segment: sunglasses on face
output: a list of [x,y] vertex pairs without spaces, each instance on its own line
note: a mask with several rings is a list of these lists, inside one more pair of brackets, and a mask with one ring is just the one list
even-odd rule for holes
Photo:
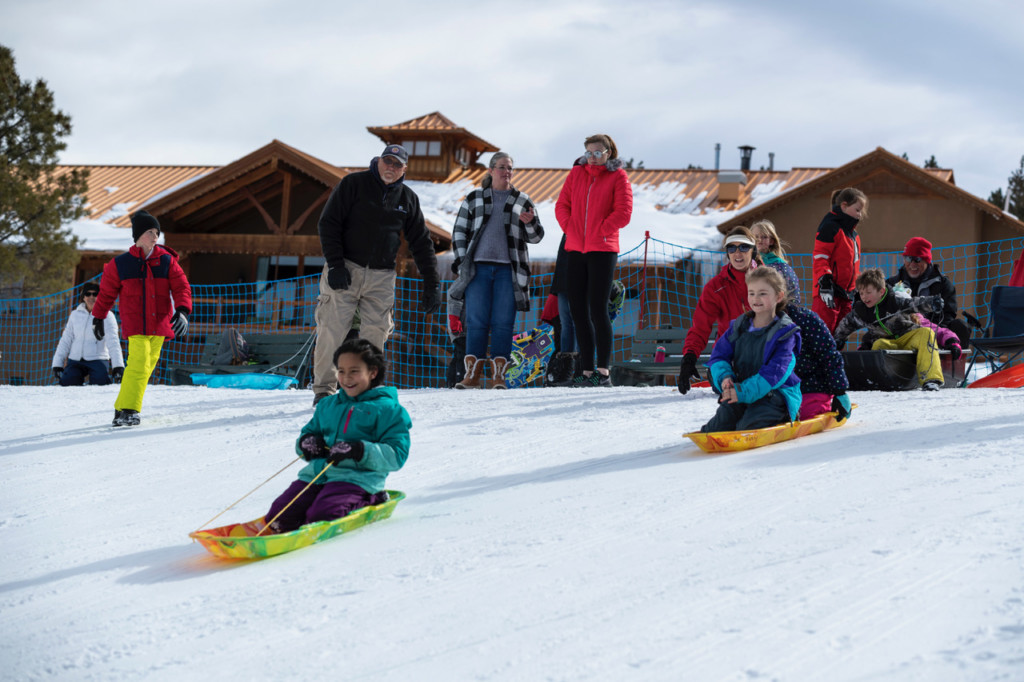
[[925,261],[924,257],[910,256],[904,256],[904,262],[909,264],[910,263],[920,263]]
[[605,150],[601,151],[586,151],[584,155],[587,159],[596,158],[601,158],[608,154],[610,150]]
[[398,169],[402,168],[404,165],[400,160],[390,157],[382,157],[382,161],[383,161],[385,165],[391,168]]
[[727,253],[730,254],[736,253],[738,251],[742,253],[746,253],[750,251],[753,247],[748,244],[729,244],[726,248]]
[[85,293],[87,294],[83,294],[83,298],[91,297],[93,298],[97,297],[97,294],[95,293]]

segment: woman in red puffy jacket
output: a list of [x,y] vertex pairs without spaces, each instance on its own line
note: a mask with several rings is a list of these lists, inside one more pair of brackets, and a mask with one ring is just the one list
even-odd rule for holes
[[712,327],[717,324],[716,339],[729,329],[731,321],[750,309],[747,300],[746,271],[759,265],[759,257],[754,237],[746,226],[737,226],[728,232],[724,240],[728,263],[703,288],[684,342],[683,352],[677,386],[679,392],[685,394],[690,390],[690,379],[701,380],[695,365],[711,337]]
[[629,224],[632,211],[632,189],[617,152],[616,144],[608,135],[598,134],[585,139],[585,153],[573,166],[562,188],[555,207],[556,217],[566,237],[567,269],[566,286],[580,353],[581,374],[574,379],[573,387],[610,386],[608,370],[612,341],[612,330],[607,308],[619,247],[619,230]]

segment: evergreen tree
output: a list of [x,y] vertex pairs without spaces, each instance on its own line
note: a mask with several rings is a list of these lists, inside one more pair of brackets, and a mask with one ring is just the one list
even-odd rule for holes
[[934,155],[932,155],[929,159],[924,162],[923,167],[926,168],[939,168],[939,166]]
[[1012,173],[1008,179],[1008,193],[1010,198],[1009,207],[1009,212],[1018,218],[1024,220],[1024,156],[1022,156],[1020,166]]
[[[1008,187],[1009,201],[1008,212],[1019,219],[1024,220],[1024,158],[1022,156],[1020,166],[1013,171],[1008,179]],[[1006,195],[1000,187],[990,194],[988,201],[1002,210],[1006,204]]]
[[86,215],[80,201],[87,187],[87,171],[57,172],[58,154],[66,148],[65,138],[71,133],[71,117],[54,108],[54,97],[44,80],[22,82],[16,72],[13,51],[0,44],[0,296],[5,297],[17,294],[27,297],[55,292],[70,287],[73,269],[79,260],[78,241],[63,224]]

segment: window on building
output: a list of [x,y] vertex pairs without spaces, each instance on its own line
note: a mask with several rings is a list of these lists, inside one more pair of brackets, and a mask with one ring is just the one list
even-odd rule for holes
[[401,146],[405,147],[411,156],[441,156],[441,145],[440,141],[414,140],[416,141],[404,141]]

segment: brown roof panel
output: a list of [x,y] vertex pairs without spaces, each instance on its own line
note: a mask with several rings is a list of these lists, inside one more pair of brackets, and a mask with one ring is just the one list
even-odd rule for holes
[[72,166],[58,166],[58,176],[75,169],[87,169],[90,173],[85,200],[89,218],[122,227],[130,226],[129,213],[158,196],[180,187],[217,169],[217,166],[144,166],[78,165]]

